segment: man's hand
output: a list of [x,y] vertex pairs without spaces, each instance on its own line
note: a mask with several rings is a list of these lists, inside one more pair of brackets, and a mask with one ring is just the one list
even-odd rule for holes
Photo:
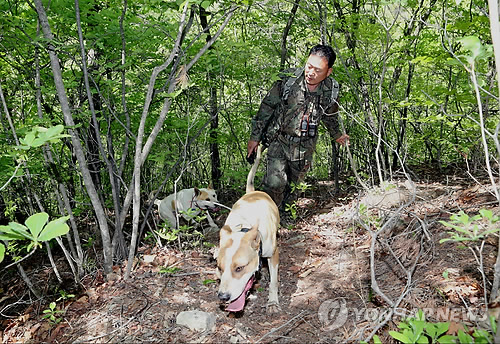
[[251,165],[254,162],[257,150],[258,144],[259,146],[259,141],[257,141],[249,140],[247,146],[247,160]]
[[247,157],[248,157],[253,153],[257,151],[257,148],[260,142],[258,141],[249,140],[247,146]]
[[336,138],[336,142],[342,145],[343,146],[345,146],[349,144],[349,139],[350,137],[346,134],[344,134],[341,136],[337,139]]

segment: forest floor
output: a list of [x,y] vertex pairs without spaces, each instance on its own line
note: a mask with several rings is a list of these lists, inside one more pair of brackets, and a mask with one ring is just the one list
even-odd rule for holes
[[[267,316],[265,308],[268,289],[267,267],[263,267],[262,272],[248,298],[243,312],[236,314],[225,312],[217,300],[216,263],[210,250],[141,246],[131,279],[122,279],[123,266],[114,266],[115,278],[107,281],[98,273],[83,280],[84,290],[72,299],[58,302],[58,325],[41,318],[49,303],[34,302],[18,316],[1,321],[2,343],[22,342],[123,343],[196,342],[267,343],[358,342],[376,331],[383,343],[395,342],[388,334],[407,315],[423,308],[429,321],[450,321],[449,334],[456,334],[459,328],[485,326],[485,310],[483,282],[477,261],[469,248],[453,242],[440,243],[450,230],[439,222],[462,210],[473,215],[483,208],[498,209],[487,182],[481,187],[465,176],[428,178],[422,170],[415,187],[395,182],[388,187],[370,192],[350,190],[339,196],[333,196],[333,185],[326,183],[315,183],[313,188],[297,200],[298,217],[292,228],[281,228],[279,234],[280,258],[280,301],[282,313]],[[216,319],[214,326],[201,333],[176,324],[177,314],[189,310],[198,310],[209,314]],[[484,243],[482,256],[489,290],[498,246],[496,236],[491,236]],[[11,285],[4,290],[2,302],[20,291]],[[218,234],[205,239],[217,246]],[[379,230],[377,241],[372,245],[373,232]],[[387,314],[394,308],[398,311],[388,319]]]

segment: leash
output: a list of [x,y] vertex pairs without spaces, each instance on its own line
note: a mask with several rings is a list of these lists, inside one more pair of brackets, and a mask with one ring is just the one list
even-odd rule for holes
[[229,210],[233,209],[217,202],[212,202],[215,204],[223,207]]
[[260,272],[262,267],[262,240],[260,241],[259,250],[259,263],[258,272]]
[[[198,204],[198,200],[196,200],[194,194],[191,200],[190,207],[190,208],[194,208],[193,205],[195,205],[198,209],[207,210]],[[224,205],[220,203],[216,202],[211,202],[214,204],[225,208],[229,210],[231,210],[231,208]]]

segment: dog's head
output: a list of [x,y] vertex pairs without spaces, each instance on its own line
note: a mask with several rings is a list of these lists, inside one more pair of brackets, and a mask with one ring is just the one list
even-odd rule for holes
[[201,209],[208,209],[213,210],[219,206],[213,202],[218,202],[216,191],[209,186],[208,188],[194,188],[194,199],[196,203],[197,206]]
[[220,279],[220,286],[218,292],[219,299],[224,302],[229,303],[225,310],[235,312],[240,311],[244,308],[246,296],[253,284],[255,272],[259,270],[259,250],[261,241],[261,237],[257,227],[249,229],[245,228],[239,231],[234,232],[225,224],[220,231],[220,242],[217,260],[217,272]]

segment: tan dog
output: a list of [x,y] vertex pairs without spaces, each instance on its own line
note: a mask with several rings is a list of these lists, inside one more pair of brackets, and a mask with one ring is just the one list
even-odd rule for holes
[[261,157],[261,146],[259,146],[256,159],[247,178],[246,194],[235,203],[223,226],[220,231],[220,243],[217,261],[220,284],[218,294],[219,300],[229,303],[225,310],[233,312],[241,311],[244,307],[247,294],[253,285],[255,273],[259,270],[261,257],[267,257],[270,275],[269,296],[267,306],[267,313],[274,313],[280,311],[278,296],[278,278],[279,250],[277,244],[277,233],[280,221],[278,208],[274,202],[266,193],[254,190],[253,180]]
[[[177,214],[181,215],[185,220],[190,221],[203,210],[213,210],[217,208],[216,202],[218,202],[216,192],[211,187],[198,189],[196,188],[184,189],[172,194],[161,200],[155,199],[154,204],[158,206],[158,210],[160,218],[169,223],[173,227],[177,227]],[[211,228],[218,228],[208,212],[206,211],[208,221]]]

